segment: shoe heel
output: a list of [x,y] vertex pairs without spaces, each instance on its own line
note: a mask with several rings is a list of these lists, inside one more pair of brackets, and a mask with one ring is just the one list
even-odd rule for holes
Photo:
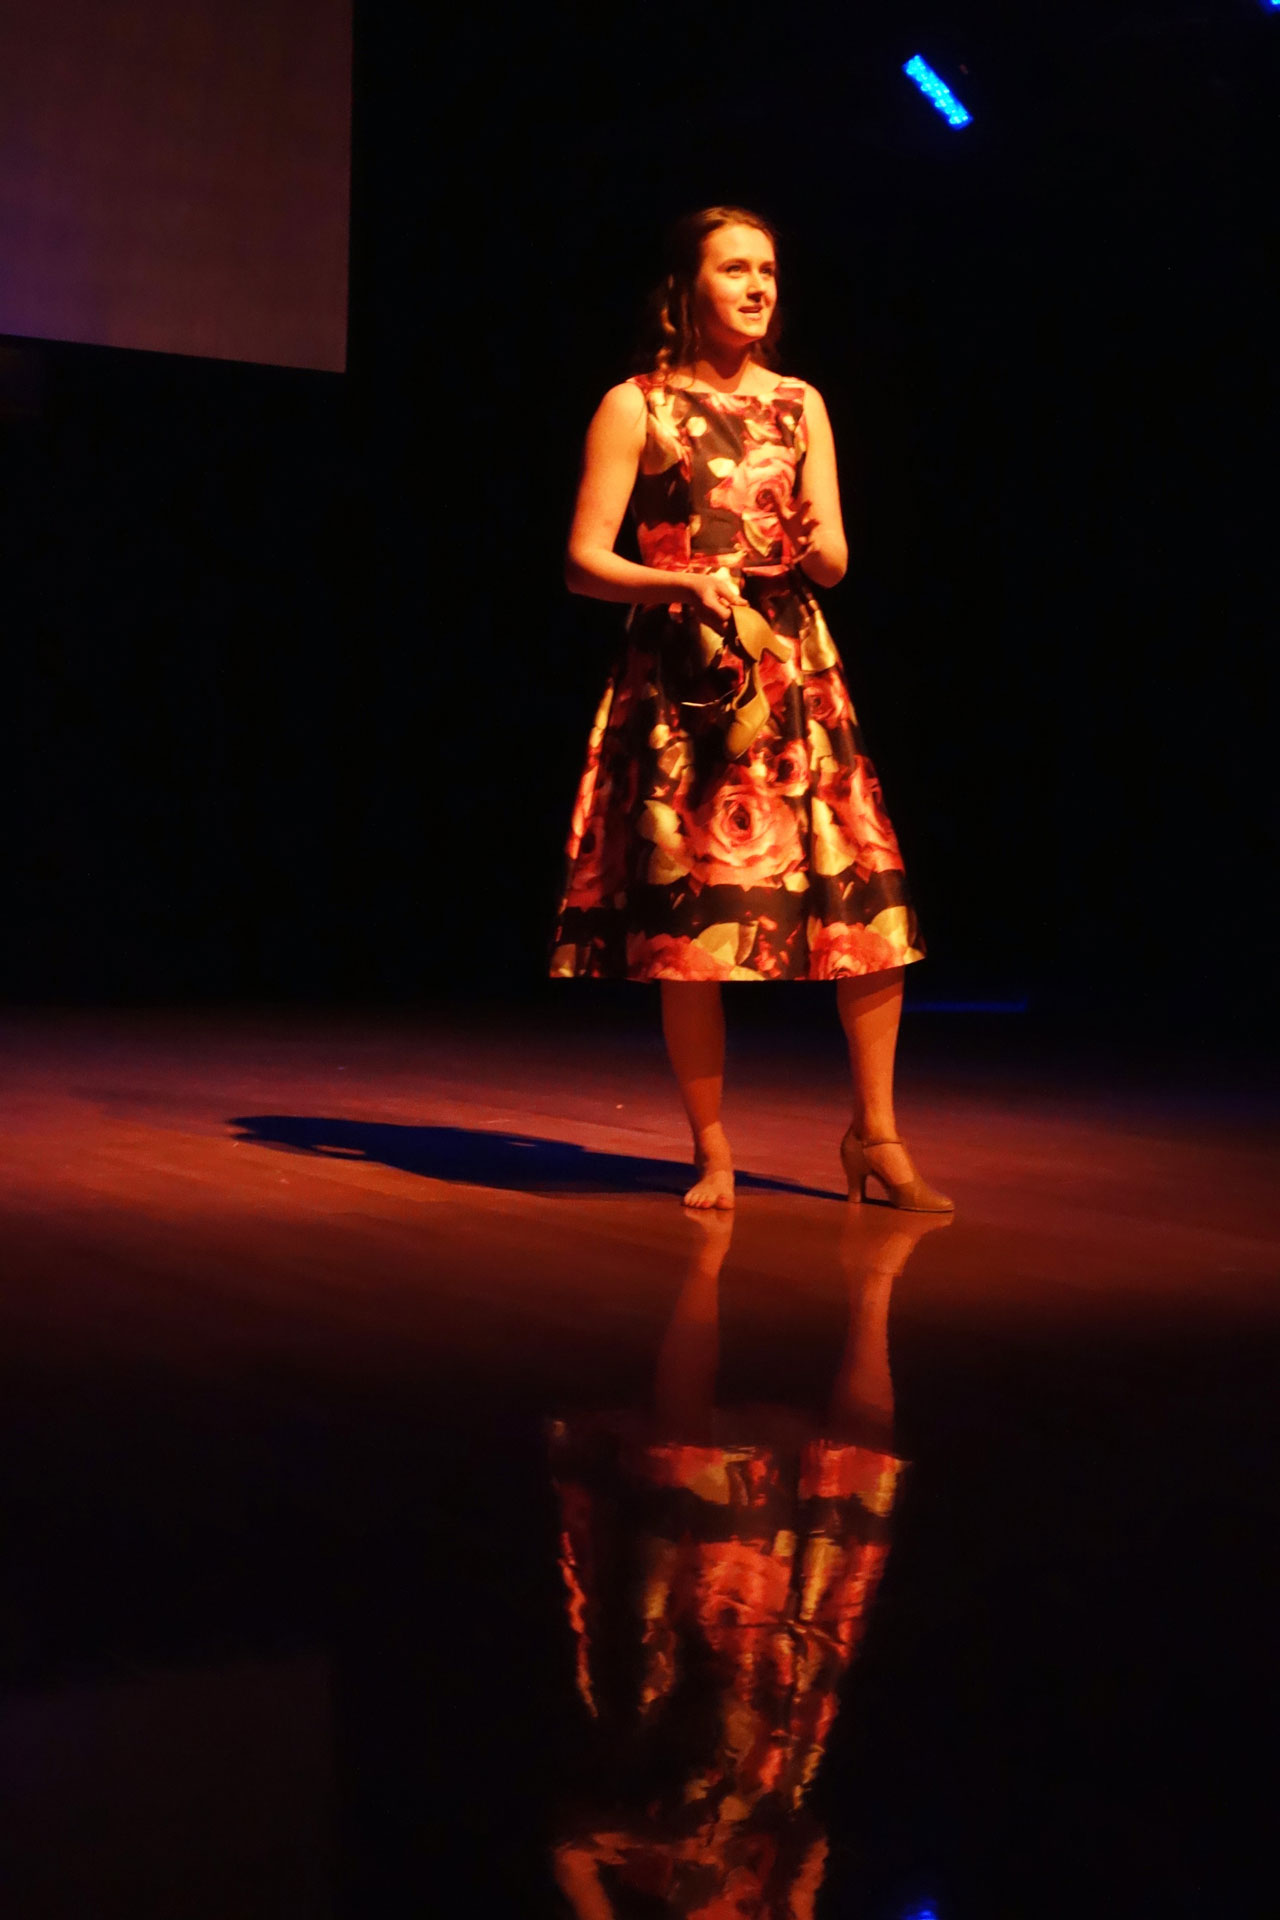
[[861,1203],[867,1199],[866,1187],[869,1171],[860,1143],[849,1133],[841,1142],[840,1154],[842,1167],[846,1180],[849,1203]]

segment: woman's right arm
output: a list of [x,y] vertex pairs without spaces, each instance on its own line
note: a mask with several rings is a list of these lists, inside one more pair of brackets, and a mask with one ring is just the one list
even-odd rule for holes
[[722,618],[742,599],[731,586],[710,576],[656,569],[631,562],[613,551],[634,486],[645,441],[646,406],[643,395],[633,382],[625,382],[608,390],[588,428],[576,503],[566,550],[565,578],[569,591],[601,600],[646,605],[681,603],[702,605],[705,613]]

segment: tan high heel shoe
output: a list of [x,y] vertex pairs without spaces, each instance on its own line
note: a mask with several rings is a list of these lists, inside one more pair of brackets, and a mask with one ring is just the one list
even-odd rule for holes
[[841,1142],[841,1159],[847,1179],[849,1200],[867,1201],[867,1180],[874,1177],[884,1190],[889,1205],[907,1211],[930,1213],[948,1213],[954,1211],[954,1201],[931,1188],[918,1173],[908,1182],[891,1183],[867,1156],[877,1148],[904,1144],[898,1140],[861,1141],[850,1126]]

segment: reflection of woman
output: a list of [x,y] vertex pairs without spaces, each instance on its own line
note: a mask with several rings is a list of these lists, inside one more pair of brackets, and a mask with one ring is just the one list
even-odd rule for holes
[[[837,653],[811,586],[838,583],[847,565],[831,429],[821,396],[809,384],[773,373],[778,326],[775,239],[766,222],[741,208],[715,207],[684,219],[673,233],[671,271],[655,299],[655,337],[649,371],[607,392],[589,428],[566,565],[569,587],[594,598],[631,603],[629,642],[596,714],[569,835],[567,876],[551,963],[552,975],[660,981],[665,1036],[693,1136],[698,1177],[685,1202],[699,1208],[733,1205],[732,1160],[720,1117],[724,1051],[720,981],[834,980],[853,1073],[853,1120],[840,1149],[852,1196],[873,1176],[898,1207],[945,1212],[952,1203],[924,1184],[896,1132],[892,1079],[905,966],[924,956],[901,856],[853,710]],[[642,565],[613,551],[629,503],[636,522]]]
[[626,1920],[638,1914],[694,1920],[801,1920],[811,1917],[826,1855],[825,1837],[803,1805],[837,1711],[837,1688],[861,1638],[888,1549],[888,1525],[902,1463],[892,1452],[892,1398],[886,1339],[889,1292],[919,1236],[943,1222],[860,1208],[848,1216],[841,1257],[850,1289],[849,1337],[822,1428],[783,1407],[717,1408],[718,1280],[732,1230],[727,1216],[707,1213],[659,1356],[654,1416],[553,1422],[550,1445],[562,1516],[561,1559],[576,1647],[578,1689],[598,1734],[591,1793],[568,1819],[556,1851],[556,1875],[577,1920]]

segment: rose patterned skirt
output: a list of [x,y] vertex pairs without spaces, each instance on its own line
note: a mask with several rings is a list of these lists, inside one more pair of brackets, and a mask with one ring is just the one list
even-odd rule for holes
[[888,1555],[893,1511],[905,1463],[893,1455],[838,1440],[807,1438],[799,1446],[680,1444],[608,1415],[550,1423],[549,1449],[559,1512],[559,1558],[587,1739],[586,1793],[562,1825],[555,1856],[562,1885],[586,1882],[606,1895],[593,1914],[812,1916],[826,1854],[825,1834],[807,1804],[839,1710],[841,1685],[864,1637]]
[[551,976],[648,980],[822,980],[877,972],[919,960],[924,954],[899,847],[862,740],[834,644],[816,599],[795,574],[746,577],[743,591],[787,645],[787,659],[765,652],[756,670],[769,702],[769,718],[742,760],[727,760],[715,704],[740,689],[751,664],[730,638],[709,667],[697,655],[688,623],[663,607],[635,610],[624,654],[607,685],[592,727],[566,848],[567,868],[550,963]]

